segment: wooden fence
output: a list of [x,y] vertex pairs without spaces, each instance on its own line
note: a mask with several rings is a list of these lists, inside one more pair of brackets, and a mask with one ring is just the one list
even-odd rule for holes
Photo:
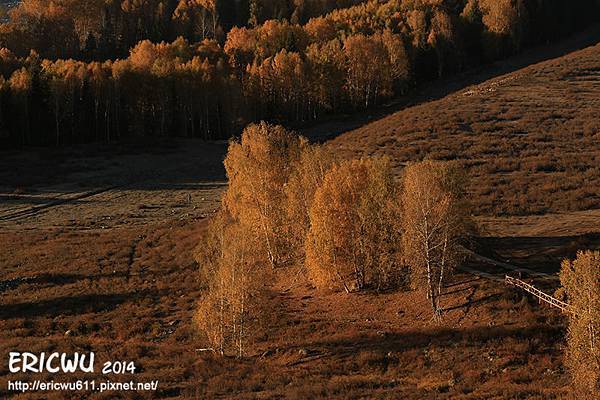
[[537,297],[541,301],[543,301],[552,306],[560,309],[565,312],[573,313],[573,311],[569,305],[569,304],[555,298],[549,295],[538,289],[532,285],[525,282],[519,279],[511,277],[506,274],[505,279],[506,283],[519,288]]

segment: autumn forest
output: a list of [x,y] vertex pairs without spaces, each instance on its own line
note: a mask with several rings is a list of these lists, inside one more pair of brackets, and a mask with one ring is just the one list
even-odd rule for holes
[[57,146],[92,142],[139,141],[146,137],[190,137],[216,140],[239,134],[248,123],[263,120],[299,127],[330,116],[364,110],[408,94],[423,83],[452,75],[516,53],[529,46],[548,43],[586,27],[600,15],[599,1],[523,0],[321,0],[52,0],[25,0],[10,10],[0,28],[0,145],[12,147],[39,145]]

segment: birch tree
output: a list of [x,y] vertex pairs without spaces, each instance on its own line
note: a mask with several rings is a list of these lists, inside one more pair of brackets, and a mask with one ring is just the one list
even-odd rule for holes
[[304,244],[310,225],[310,219],[309,212],[313,204],[315,193],[321,185],[326,174],[335,162],[334,156],[322,146],[303,143],[299,158],[293,166],[293,170],[285,187],[287,227],[286,234],[289,246],[290,261],[294,264],[302,264],[304,260]]
[[360,291],[369,287],[380,289],[391,286],[398,282],[392,278],[398,276],[401,269],[400,244],[398,194],[389,162],[385,159],[348,160],[332,168],[325,176],[322,184],[315,193],[314,200],[310,210],[310,228],[306,241],[306,264],[309,276],[318,288],[342,289],[347,292]]
[[30,132],[30,115],[29,98],[33,82],[33,78],[30,71],[25,68],[21,68],[13,73],[9,80],[8,84],[14,95],[14,100],[17,106],[19,119],[21,122],[19,126],[21,133],[21,144],[24,145],[28,144]]
[[283,264],[285,260],[287,241],[283,234],[285,230],[285,194],[284,189],[294,164],[300,153],[300,138],[282,127],[261,123],[248,126],[244,131],[240,141],[231,141],[226,159],[224,163],[229,181],[229,187],[223,199],[224,205],[246,230],[247,234],[257,237],[257,246],[262,249],[263,259],[274,268]]
[[350,36],[345,40],[343,49],[346,59],[346,89],[352,102],[355,106],[367,108],[376,103],[380,97],[387,95],[391,90],[391,70],[386,48],[383,44],[378,36],[365,36],[359,33],[358,35]]
[[255,327],[260,324],[265,278],[266,270],[262,268],[260,258],[257,254],[257,247],[251,235],[247,235],[243,226],[231,218],[226,210],[221,210],[212,220],[204,239],[196,253],[196,259],[200,266],[200,276],[205,288],[203,297],[199,304],[195,317],[196,323],[205,335],[212,349],[221,355],[233,354],[240,358],[246,355],[248,342],[250,342],[254,334]]
[[569,322],[565,363],[571,374],[574,388],[577,398],[600,398],[600,252],[580,251],[574,261],[567,260],[563,261],[560,275],[561,283],[565,290],[570,306]]
[[402,200],[403,208],[403,241],[405,257],[411,268],[411,278],[413,286],[425,288],[435,319],[439,318],[442,312],[440,298],[444,282],[460,259],[459,243],[466,233],[468,225],[468,209],[464,194],[464,176],[455,165],[436,161],[425,161],[407,166],[404,172]]

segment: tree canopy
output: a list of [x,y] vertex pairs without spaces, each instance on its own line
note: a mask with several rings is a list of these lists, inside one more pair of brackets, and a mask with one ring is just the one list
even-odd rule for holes
[[600,14],[600,3],[581,0],[566,2],[555,0],[370,0],[322,1],[258,0],[234,2],[220,0],[23,0],[0,26],[0,71],[5,83],[0,90],[0,115],[17,117],[0,121],[0,135],[8,145],[52,144],[57,145],[101,140],[107,142],[126,138],[180,136],[214,139],[238,134],[249,122],[265,120],[294,124],[310,122],[324,116],[374,107],[391,98],[405,94],[416,85],[512,54],[531,44],[557,39],[594,21]]

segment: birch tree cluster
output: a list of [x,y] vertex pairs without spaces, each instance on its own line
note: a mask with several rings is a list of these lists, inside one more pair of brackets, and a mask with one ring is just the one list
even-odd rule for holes
[[412,286],[423,290],[430,300],[434,316],[441,316],[440,295],[446,280],[460,260],[459,245],[469,231],[469,210],[464,191],[465,179],[458,166],[442,162],[426,161],[406,166],[399,179],[389,158],[365,158],[357,160],[338,160],[324,147],[314,144],[282,127],[264,123],[249,125],[238,140],[232,140],[224,162],[229,182],[221,208],[213,218],[196,252],[201,278],[206,290],[198,308],[196,320],[214,350],[222,354],[244,355],[256,329],[261,323],[270,288],[277,274],[300,276],[319,289],[352,292],[394,290]]
[[[253,331],[263,322],[261,317],[268,292],[268,283],[272,281],[275,270],[287,267],[294,258],[294,235],[301,235],[303,214],[294,207],[303,207],[306,191],[300,192],[297,183],[294,190],[295,203],[289,202],[288,182],[292,178],[302,180],[300,166],[312,157],[313,148],[307,141],[279,126],[262,123],[248,126],[238,140],[232,140],[224,163],[229,181],[228,189],[223,196],[221,209],[217,212],[196,252],[196,258],[200,266],[200,276],[206,287],[206,295],[201,299],[196,316],[197,323],[210,341],[212,349],[222,354],[234,354],[241,358],[246,352],[246,343],[251,342]],[[298,226],[289,224],[288,214],[298,218]]]
[[370,158],[366,159],[344,161],[333,167],[324,177],[323,182],[316,192],[313,203],[309,210],[310,227],[306,241],[306,266],[310,277],[317,286],[344,290],[348,292],[361,291],[371,287],[378,290],[398,287],[401,282],[404,266],[402,261],[400,229],[401,216],[398,199],[399,194],[389,159]]

